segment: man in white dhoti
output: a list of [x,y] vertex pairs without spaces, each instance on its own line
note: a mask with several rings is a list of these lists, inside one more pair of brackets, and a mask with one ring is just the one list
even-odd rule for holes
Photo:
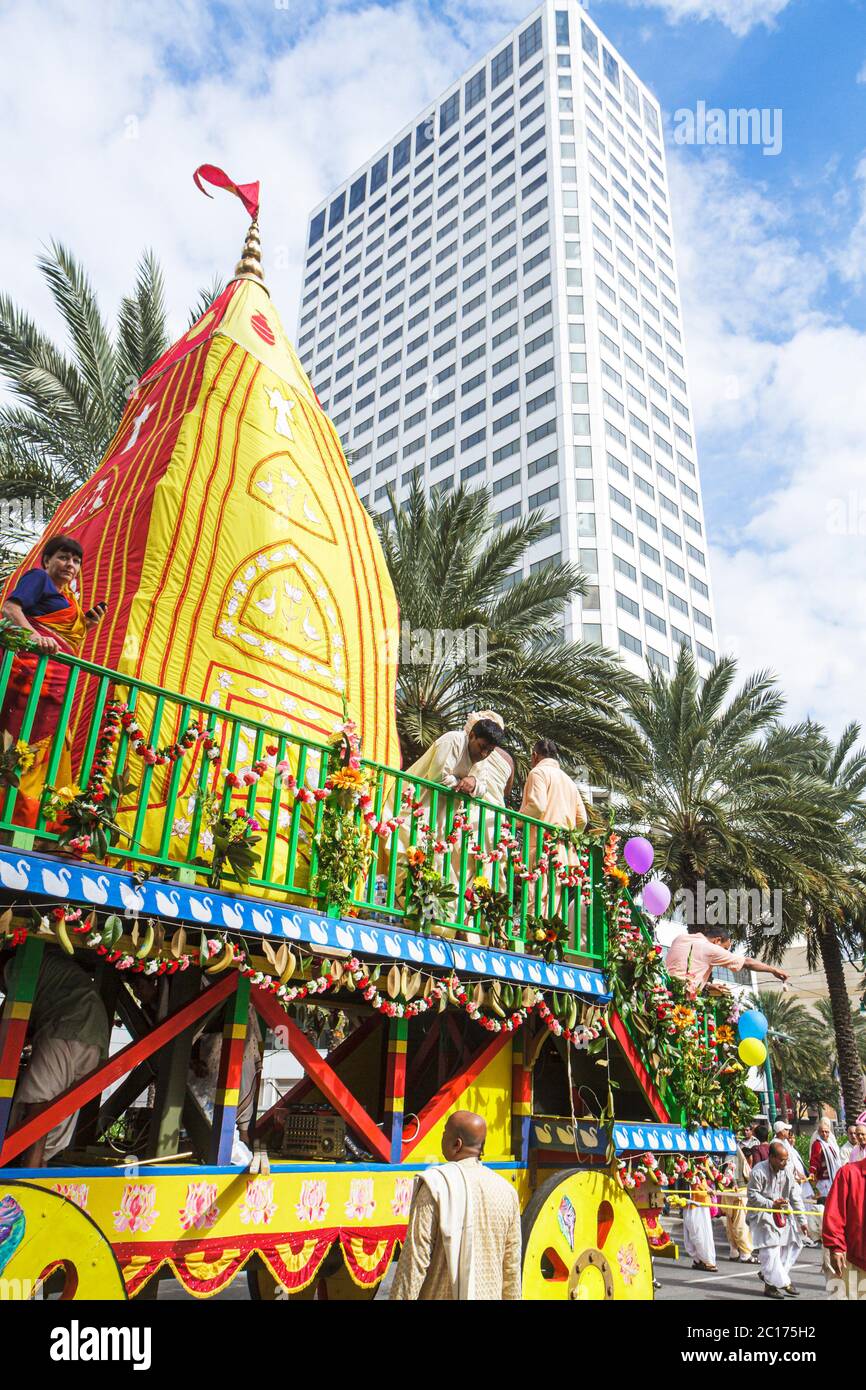
[[701,1183],[692,1187],[689,1202],[683,1213],[683,1244],[687,1254],[691,1256],[693,1262],[692,1267],[707,1272],[717,1272],[715,1247],[709,1193],[705,1184]]
[[390,1296],[392,1300],[450,1301],[459,1300],[493,1301],[521,1299],[521,1230],[519,1201],[515,1187],[481,1163],[487,1123],[473,1112],[459,1111],[448,1117],[441,1147],[447,1163],[426,1170],[417,1179],[404,1242]]
[[807,1231],[805,1210],[800,1184],[790,1162],[789,1153],[784,1141],[774,1140],[770,1145],[769,1159],[754,1165],[749,1177],[746,1201],[747,1208],[759,1208],[748,1212],[747,1219],[759,1260],[765,1295],[774,1299],[799,1296],[791,1281],[791,1274]]

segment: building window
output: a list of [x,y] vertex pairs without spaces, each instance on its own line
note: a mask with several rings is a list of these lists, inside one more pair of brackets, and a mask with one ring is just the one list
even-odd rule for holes
[[363,203],[366,196],[366,173],[353,183],[350,190],[349,208],[350,213]]
[[460,112],[460,93],[458,88],[442,105],[440,109],[439,129],[441,135],[459,120]]
[[620,629],[618,631],[619,643],[621,647],[638,655],[642,655],[642,645],[639,639]]
[[394,147],[392,166],[392,175],[394,175],[408,164],[411,156],[411,135],[408,135]]
[[604,74],[608,81],[618,89],[620,84],[619,79],[619,65],[608,50],[604,47],[603,52],[603,64]]
[[513,70],[513,46],[510,44],[493,58],[491,65],[491,88],[494,89],[510,76]]
[[388,161],[389,157],[387,153],[373,165],[370,174],[370,191],[371,195],[386,183],[388,178]]
[[486,72],[483,68],[470,78],[465,87],[465,108],[467,112],[484,99],[486,92]]
[[313,246],[322,238],[325,228],[325,221],[326,215],[324,210],[323,210],[311,220],[310,226],[308,246]]
[[346,196],[344,192],[336,197],[330,206],[328,224],[329,230],[340,223],[344,217]]
[[542,48],[542,25],[540,17],[535,22],[526,29],[519,37],[519,61],[521,65]]
[[597,64],[599,55],[599,49],[597,37],[589,26],[582,19],[581,24],[581,36],[583,49]]
[[568,47],[570,42],[569,33],[569,21],[567,11],[555,11],[556,38],[556,46]]

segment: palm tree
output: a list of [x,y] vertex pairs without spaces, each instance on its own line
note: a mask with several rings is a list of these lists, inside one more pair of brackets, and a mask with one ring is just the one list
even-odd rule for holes
[[[828,1060],[828,1066],[833,1082],[834,1094],[840,1095],[839,1082],[840,1073],[833,1006],[831,999],[827,997],[816,1001],[815,1009],[820,1018],[821,1035]],[[852,1006],[851,1011],[851,1023],[854,1033],[861,1066],[866,1072],[866,1017]]]
[[833,1092],[832,1080],[827,1064],[827,1048],[820,1022],[802,1002],[778,989],[757,990],[755,1007],[764,1013],[769,1024],[767,1040],[775,1087],[781,1098],[780,1112],[787,1118],[786,1094],[801,1096],[807,1101],[826,1100]]
[[670,677],[653,667],[648,682],[631,697],[630,710],[644,739],[650,773],[628,800],[627,820],[650,836],[656,852],[656,868],[674,888],[696,893],[699,882],[724,891],[794,884],[808,886],[796,849],[804,836],[828,837],[815,779],[809,775],[797,737],[777,726],[784,699],[769,672],[752,675],[740,689],[731,694],[737,666],[731,657],[720,658],[702,682],[690,650],[681,646],[675,670]]
[[[102,315],[92,283],[69,249],[54,242],[37,262],[67,331],[68,349],[58,347],[8,295],[0,295],[0,368],[16,401],[0,407],[0,498],[39,501],[46,522],[60,504],[94,473],[115,433],[128,397],[145,371],[169,345],[162,271],[151,251],[144,253],[138,266],[133,292],[122,299],[113,332]],[[7,574],[21,558],[21,532],[0,528],[0,576]],[[194,317],[205,311],[220,289],[216,285],[202,292]]]
[[823,810],[821,835],[803,837],[798,846],[801,874],[788,884],[783,932],[767,941],[769,956],[779,960],[795,938],[805,938],[808,965],[814,970],[820,958],[827,983],[840,1085],[847,1114],[859,1113],[863,1105],[864,1075],[844,972],[845,963],[862,957],[866,938],[866,749],[857,747],[860,725],[849,724],[835,745],[816,724],[807,724],[799,731],[803,765],[811,788],[816,788]]
[[[554,562],[524,578],[518,568],[528,547],[542,536],[548,519],[538,512],[500,527],[491,512],[489,491],[460,488],[443,498],[428,498],[417,480],[402,508],[391,494],[391,510],[374,517],[400,607],[403,635],[397,690],[397,723],[404,761],[413,761],[440,733],[460,726],[471,708],[493,707],[504,717],[519,768],[526,768],[526,753],[540,735],[554,738],[566,760],[595,778],[631,780],[641,769],[641,743],[623,717],[623,697],[636,693],[640,684],[609,651],[588,643],[566,641],[560,626],[567,601],[583,592],[584,578],[573,565]],[[435,634],[481,634],[484,643],[473,650],[428,645]]]

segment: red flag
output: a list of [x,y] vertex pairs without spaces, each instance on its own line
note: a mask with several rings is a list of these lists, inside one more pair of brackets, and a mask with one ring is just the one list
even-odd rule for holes
[[259,196],[260,186],[258,181],[246,184],[235,184],[224,171],[215,165],[203,164],[194,172],[194,180],[198,188],[208,196],[212,196],[203,185],[202,180],[231,192],[241,200],[252,219],[256,219],[259,211]]

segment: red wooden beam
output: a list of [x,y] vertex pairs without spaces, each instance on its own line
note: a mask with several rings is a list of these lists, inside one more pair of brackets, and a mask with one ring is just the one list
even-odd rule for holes
[[[329,1055],[329,1063],[336,1068],[341,1065],[375,1029],[382,1027],[385,1022],[382,1016],[375,1013],[366,1019],[335,1049]],[[266,1112],[259,1117],[256,1123],[256,1133],[263,1133],[268,1122],[278,1112],[290,1105],[299,1103],[306,1095],[315,1090],[315,1084],[309,1077],[303,1076]]]
[[0,1166],[4,1165],[128,1072],[200,1018],[224,1002],[237,989],[238,975],[233,969],[219,982],[174,1012],[145,1036],[133,1041],[56,1099],[50,1102],[23,1124],[8,1134],[0,1153]]
[[306,1037],[272,995],[253,985],[251,996],[256,1009],[272,1029],[282,1028],[288,1037],[289,1049],[327,1100],[381,1161],[387,1163],[391,1161],[389,1144],[386,1137],[337,1075],[332,1066],[322,1058]]
[[401,1158],[405,1161],[408,1150],[415,1147],[418,1143],[447,1112],[512,1037],[512,1033],[502,1030],[480,1049],[463,1069],[447,1082],[418,1114],[419,1128],[409,1144],[404,1141]]
[[653,1110],[655,1119],[661,1122],[673,1123],[672,1119],[651,1077],[630,1037],[620,1016],[615,1010],[611,1009],[609,1018],[614,1034],[624,1053],[626,1060],[646,1099]]

